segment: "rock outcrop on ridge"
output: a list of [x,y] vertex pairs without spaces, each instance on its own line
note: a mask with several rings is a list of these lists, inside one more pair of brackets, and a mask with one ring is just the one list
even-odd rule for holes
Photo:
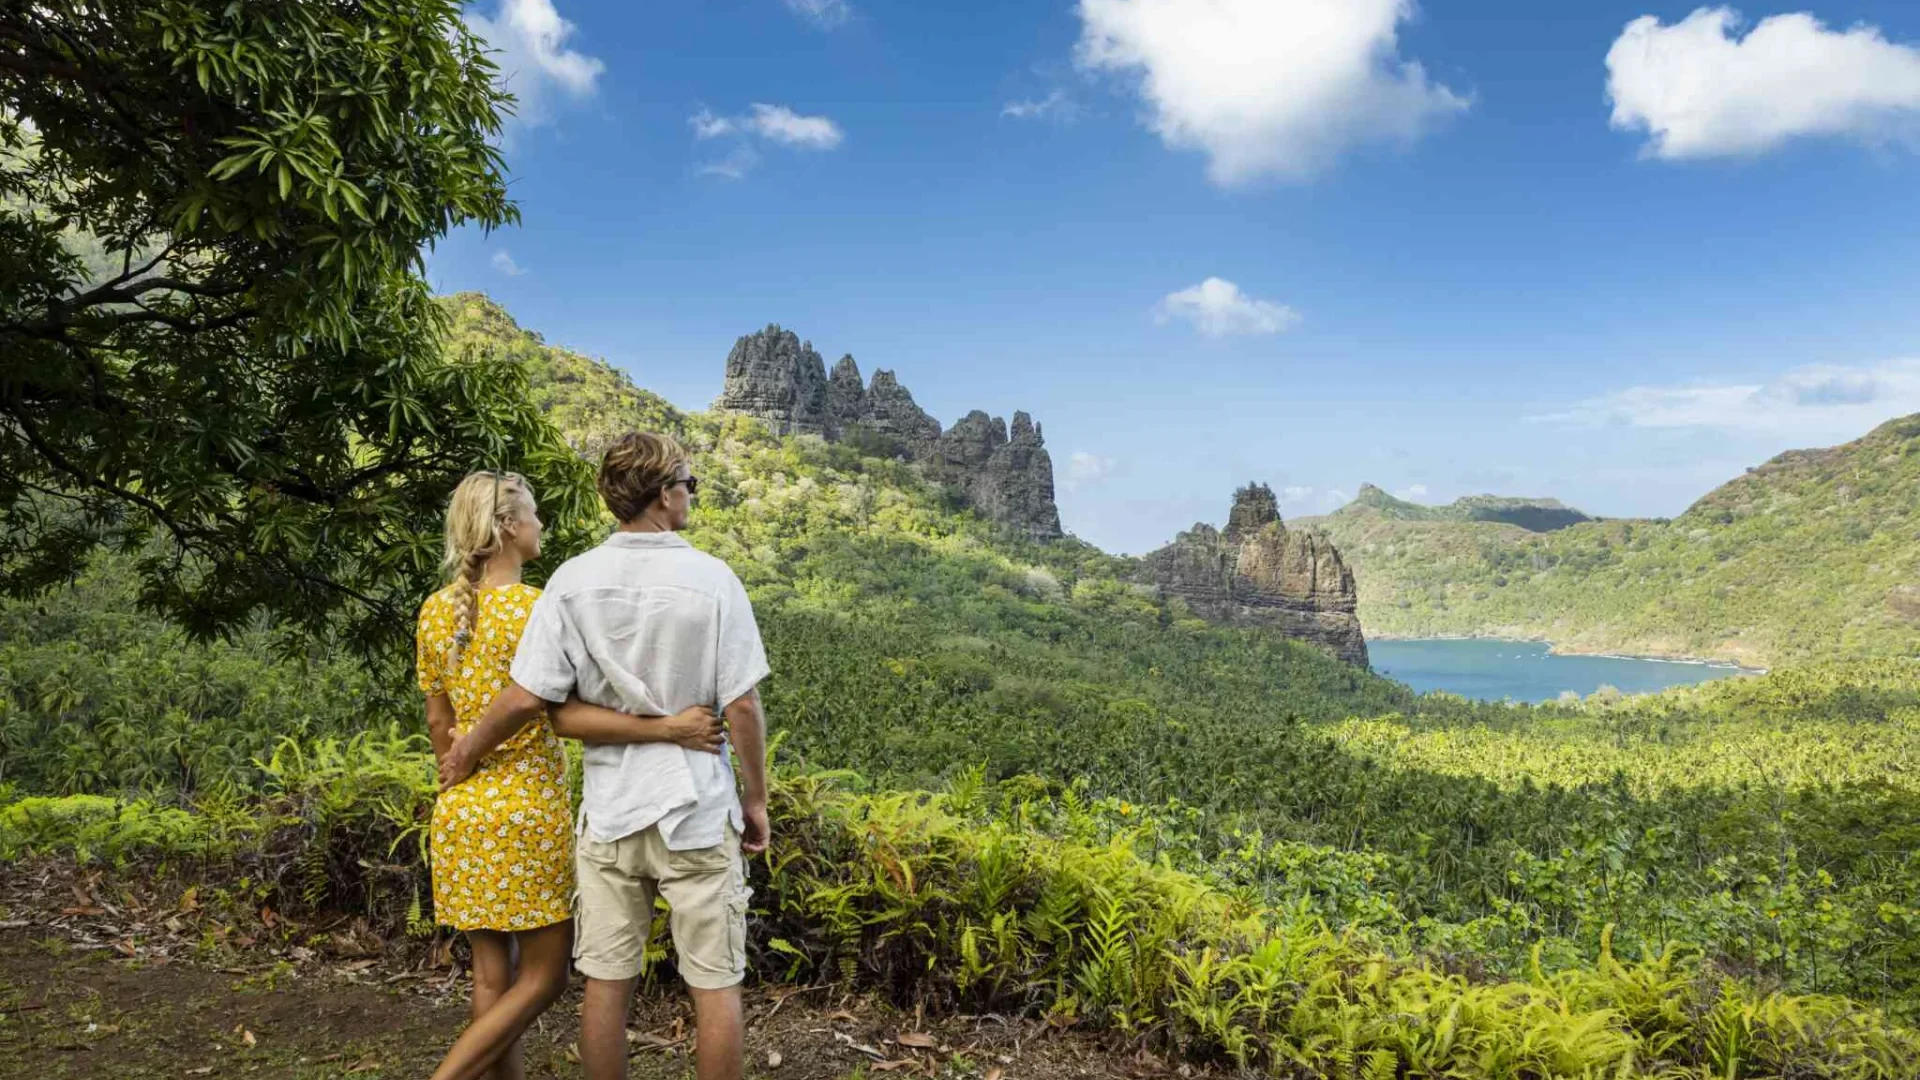
[[1168,595],[1180,597],[1198,616],[1219,624],[1273,628],[1286,636],[1314,643],[1350,663],[1367,667],[1368,655],[1364,635],[1356,614],[1357,592],[1353,576],[1330,541],[1310,531],[1285,529],[1273,491],[1265,484],[1254,484],[1237,491],[1225,531],[1199,523],[1144,559],[1151,582]]
[[976,409],[944,433],[939,422],[923,410],[890,370],[878,370],[866,384],[852,355],[844,356],[829,373],[820,354],[790,331],[774,325],[738,340],[727,358],[725,384],[715,408],[758,417],[779,434],[810,434],[921,462],[931,476],[953,489],[984,516],[1043,541],[1063,536],[1055,496],[1052,465],[1040,427],[1024,412],[1015,412],[1012,425]]

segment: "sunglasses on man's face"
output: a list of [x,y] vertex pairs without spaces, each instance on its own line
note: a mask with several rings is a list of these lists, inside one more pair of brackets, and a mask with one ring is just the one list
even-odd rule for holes
[[697,495],[699,481],[697,477],[689,475],[689,477],[672,479],[666,486],[670,488],[677,485],[684,485],[689,495]]

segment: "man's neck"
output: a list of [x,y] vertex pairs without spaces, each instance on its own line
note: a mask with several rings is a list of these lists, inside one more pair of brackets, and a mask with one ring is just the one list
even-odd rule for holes
[[664,516],[644,513],[641,516],[630,521],[620,523],[615,531],[625,533],[670,533],[676,531]]

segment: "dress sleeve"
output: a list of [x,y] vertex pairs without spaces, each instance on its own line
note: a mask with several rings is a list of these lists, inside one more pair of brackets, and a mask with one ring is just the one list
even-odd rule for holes
[[418,685],[423,692],[430,696],[445,693],[445,686],[440,664],[445,652],[443,605],[439,603],[437,595],[427,600],[420,611],[416,633],[416,669]]
[[770,668],[748,595],[736,575],[729,573],[719,598],[718,657],[718,707],[723,709],[751,691],[770,674]]
[[564,607],[552,590],[541,593],[533,603],[510,668],[511,679],[527,691],[550,703],[565,702],[574,691],[577,677],[576,657],[584,654],[577,644],[578,636]]

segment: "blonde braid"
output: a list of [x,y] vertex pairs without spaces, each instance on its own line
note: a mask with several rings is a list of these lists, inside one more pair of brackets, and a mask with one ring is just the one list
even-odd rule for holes
[[471,643],[478,622],[479,588],[488,561],[503,549],[505,528],[512,523],[523,499],[531,500],[531,487],[518,474],[487,471],[470,474],[456,487],[447,511],[443,571],[449,582],[447,593],[455,608],[455,624],[446,659],[447,668],[454,670]]

